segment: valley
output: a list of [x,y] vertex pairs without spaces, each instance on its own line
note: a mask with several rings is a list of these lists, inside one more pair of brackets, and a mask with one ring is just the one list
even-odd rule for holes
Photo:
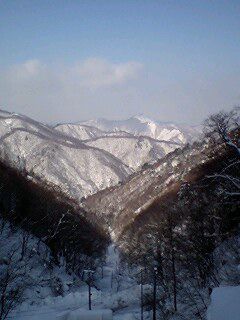
[[[44,315],[45,319],[72,319],[88,309],[88,281],[84,279],[86,270],[93,270],[95,276],[91,279],[92,295],[93,310],[112,310],[114,320],[140,319],[141,301],[143,301],[144,319],[151,319],[153,315],[153,278],[157,287],[157,307],[159,319],[204,319],[210,302],[209,289],[222,284],[238,284],[239,278],[238,269],[239,241],[237,223],[239,219],[238,186],[238,127],[232,128],[234,135],[220,136],[214,140],[204,138],[197,127],[183,127],[167,124],[166,126],[142,117],[134,117],[126,121],[94,120],[72,124],[46,125],[22,115],[0,111],[0,172],[1,239],[3,243],[10,237],[21,239],[16,265],[22,260],[21,255],[35,265],[32,255],[37,250],[39,256],[47,261],[46,271],[49,276],[40,284],[35,284],[28,292],[34,292],[34,300],[27,296],[18,304],[17,311],[10,310],[7,319],[23,320],[27,317],[38,320]],[[231,254],[227,257],[218,255],[221,246]],[[36,242],[44,248],[40,253],[36,246]],[[224,180],[234,176],[233,184]],[[17,246],[14,239],[10,252]],[[141,299],[141,284],[145,294]],[[232,280],[226,278],[230,271]],[[158,272],[154,276],[154,265]],[[34,243],[32,249],[26,249]],[[226,201],[230,196],[233,201]],[[142,278],[138,278],[141,270]]]
[[[124,137],[123,133],[111,132],[103,132],[95,128],[82,125],[60,125],[54,128],[44,125],[24,116],[2,112],[0,115],[0,123],[1,159],[9,161],[14,167],[21,169],[22,166],[28,173],[28,175],[48,183],[58,184],[66,194],[74,197],[81,198],[122,181],[147,162],[154,162],[160,157],[180,146],[182,144],[166,140],[167,141],[156,140],[147,136],[136,136],[127,132]],[[138,158],[137,163],[134,159]]]
[[240,320],[240,62],[240,0],[180,0],[163,1],[155,0],[53,0],[49,1],[7,0],[0,2],[0,320]]

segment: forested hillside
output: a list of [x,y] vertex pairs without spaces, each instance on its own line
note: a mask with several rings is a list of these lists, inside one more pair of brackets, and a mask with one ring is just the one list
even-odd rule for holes
[[81,269],[83,264],[82,259],[84,255],[91,260],[104,254],[107,245],[109,241],[108,234],[102,229],[98,227],[94,221],[89,221],[86,213],[75,201],[66,197],[60,190],[53,186],[51,187],[38,184],[26,178],[25,172],[19,172],[14,169],[10,168],[4,163],[0,163],[0,208],[2,218],[10,222],[13,226],[16,225],[26,230],[26,234],[29,232],[36,236],[50,248],[57,259],[63,256],[69,265],[69,268],[81,274]]

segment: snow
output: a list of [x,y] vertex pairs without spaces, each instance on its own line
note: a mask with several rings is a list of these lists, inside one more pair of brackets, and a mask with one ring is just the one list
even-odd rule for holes
[[[87,320],[140,320],[140,286],[136,281],[134,274],[135,270],[132,270],[132,276],[124,269],[120,269],[119,249],[113,242],[108,248],[106,255],[106,260],[102,271],[100,266],[95,273],[95,277],[94,286],[92,286],[92,311],[88,311],[88,285],[84,282],[80,282],[74,286],[74,275],[70,276],[64,271],[64,260],[62,260],[60,266],[54,266],[51,272],[51,277],[56,278],[60,278],[63,284],[64,291],[62,295],[54,296],[51,291],[48,280],[50,276],[49,272],[45,265],[48,260],[47,248],[42,244],[40,250],[41,255],[37,254],[31,256],[31,260],[29,266],[31,270],[29,274],[30,278],[40,280],[37,284],[28,288],[24,298],[26,298],[6,319],[23,320],[29,319],[34,320],[72,320],[76,319]],[[240,308],[240,286],[233,287],[225,286],[213,289],[211,297],[211,304],[208,310],[208,320],[239,320]],[[7,249],[11,247],[14,243],[18,244],[22,232],[20,229],[16,231],[9,233],[9,228],[5,228],[2,234],[1,251],[1,257],[7,257]],[[37,238],[31,237],[29,241],[30,247],[34,249],[37,245]],[[153,291],[151,285],[144,284],[143,289],[145,294]],[[144,311],[144,319],[151,319],[151,311]],[[4,241],[4,236],[5,232],[9,241]],[[45,261],[41,256],[45,253]]]
[[212,293],[211,296],[211,301],[210,305],[208,309],[208,320],[239,320],[240,318],[240,286],[225,286],[227,287],[222,287],[214,288]]
[[106,151],[110,153],[120,160],[126,165],[130,167],[135,170],[142,166],[143,164],[156,161],[161,158],[166,154],[176,149],[177,145],[167,142],[161,142],[157,140],[151,139],[147,137],[126,136],[122,136],[109,136],[101,137],[87,141],[86,142],[88,145],[93,146]]
[[[52,305],[59,306],[59,300],[64,300],[60,294],[65,293],[65,303],[69,295],[73,295],[72,291],[76,286],[79,281],[74,274],[70,275],[65,272],[65,262],[63,258],[59,265],[55,265],[51,257],[51,253],[48,247],[37,238],[27,233],[23,230],[19,228],[12,229],[8,223],[0,220],[1,227],[0,242],[0,277],[1,281],[5,281],[8,272],[12,275],[7,288],[7,292],[16,287],[24,290],[18,305],[14,311],[8,317],[8,319],[26,319],[30,318],[34,319],[34,314],[39,312],[46,313],[56,313]],[[22,256],[22,241],[25,240],[25,246],[24,253]],[[62,307],[62,303],[60,303],[60,308]],[[56,293],[59,296],[55,297]],[[5,303],[5,308],[8,306]]]
[[60,320],[112,320],[112,311],[110,310],[95,310],[89,311],[83,310],[85,311],[78,310],[76,311],[72,311],[68,313],[62,317],[59,317]]
[[[106,263],[103,267],[103,278],[101,268],[96,271],[94,285],[91,289],[92,295],[92,311],[88,311],[88,287],[86,283],[81,281],[78,285],[73,285],[74,279],[65,272],[64,268],[55,266],[52,272],[52,277],[59,277],[64,284],[64,294],[56,296],[52,294],[47,281],[50,276],[39,258],[33,257],[30,263],[36,265],[32,275],[38,280],[41,274],[42,280],[45,284],[45,288],[40,285],[33,286],[27,291],[25,299],[6,319],[23,320],[27,319],[36,320],[72,320],[76,319],[87,320],[111,320],[113,315],[113,320],[140,319],[140,285],[137,284],[135,279],[119,270],[119,252],[115,244],[111,244],[107,251]],[[9,238],[8,247],[10,243],[16,242],[19,237],[19,231]],[[38,239],[32,237],[32,243],[34,246]],[[143,290],[147,292],[150,287],[146,285]],[[146,320],[149,313],[150,312],[146,312]]]
[[125,120],[116,120],[98,119],[94,119],[82,122],[81,124],[87,125],[106,131],[125,131],[133,134],[139,136],[147,136],[159,140],[163,140],[171,142],[176,142],[182,144],[195,140],[199,135],[201,131],[201,126],[196,126],[178,125],[170,123],[166,123],[154,121],[142,115],[139,116],[134,116],[129,119]]
[[197,131],[192,130],[191,134],[187,133],[189,138],[183,138],[187,129],[182,130],[174,125],[160,124],[142,116],[133,117],[127,120],[113,121],[102,119],[92,120],[78,124],[60,124],[53,128],[38,122],[26,116],[0,111],[0,159],[21,170],[26,169],[29,175],[39,180],[57,185],[68,195],[79,200],[108,187],[115,185],[124,180],[136,170],[140,169],[145,163],[153,163],[178,147],[195,135]]
[[71,124],[60,124],[55,127],[55,129],[65,134],[81,140],[86,140],[98,137],[104,136],[104,132],[101,130],[100,129],[85,125]]
[[[78,200],[107,187],[115,185],[126,178],[145,163],[156,161],[186,141],[183,131],[174,125],[159,124],[143,117],[136,117],[123,121],[108,121],[103,119],[79,124],[63,124],[53,128],[49,127],[24,116],[20,115],[0,112],[0,157],[14,166],[21,169],[27,169],[29,178],[42,180],[60,186],[63,191]],[[67,275],[64,268],[64,264],[58,267],[54,266],[51,276],[61,281],[63,289],[62,295],[53,296],[49,283],[50,273],[45,267],[40,258],[34,256],[34,273],[28,275],[33,279],[39,279],[47,285],[37,284],[26,291],[26,300],[7,318],[17,320],[30,319],[34,320],[45,319],[83,319],[83,314],[89,319],[90,315],[88,311],[88,286],[83,282],[76,283],[74,275]],[[113,311],[113,319],[120,320],[140,319],[140,287],[134,278],[120,269],[118,248],[113,244],[108,247],[106,262],[102,270],[97,270],[95,276],[96,287],[92,287],[92,314],[100,315],[105,309]],[[157,169],[149,170],[139,180],[137,176],[131,180],[131,184],[121,191],[125,195],[116,196],[116,201],[111,200],[107,210],[111,211],[112,203],[116,204],[117,210],[113,210],[116,215],[124,208],[124,203],[143,193],[151,184],[153,178],[157,188],[159,184],[159,176],[165,174],[164,165]],[[136,215],[153,201],[153,197],[148,197],[134,202],[133,207],[128,207]],[[112,229],[112,235],[116,238],[118,230]],[[144,292],[151,290],[151,286],[145,285]],[[149,316],[149,312],[145,312],[144,316],[146,320]],[[32,239],[33,246],[36,246],[37,240]],[[173,168],[178,163],[172,162]],[[19,235],[14,235],[16,240]],[[154,191],[157,195],[159,190]],[[169,179],[176,176],[172,175]]]
[[114,185],[123,180],[133,171],[119,159],[110,153],[102,149],[92,146],[84,144],[81,140],[64,134],[26,117],[17,115],[0,113],[0,158],[18,169],[26,168],[28,175],[31,175],[38,179],[60,186],[65,193],[77,199],[88,195],[110,186]]

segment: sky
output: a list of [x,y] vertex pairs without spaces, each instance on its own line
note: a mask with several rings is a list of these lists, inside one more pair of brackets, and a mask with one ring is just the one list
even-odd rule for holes
[[0,0],[0,108],[24,114],[44,122],[78,121],[92,118],[125,119],[137,114],[142,114],[156,120],[169,121],[193,124],[199,124],[210,114],[223,109],[229,110],[240,103],[240,1],[226,0],[165,0],[64,0]]

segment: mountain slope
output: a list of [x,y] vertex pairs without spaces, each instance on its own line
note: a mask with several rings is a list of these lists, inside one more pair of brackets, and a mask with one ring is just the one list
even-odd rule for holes
[[87,144],[107,151],[115,156],[127,165],[135,170],[142,166],[143,164],[156,161],[161,158],[166,154],[176,149],[179,145],[175,143],[163,142],[146,137],[142,136],[141,137],[131,136],[116,136],[118,135],[110,137],[101,137],[93,139],[86,141]]
[[[153,121],[138,117],[134,117],[125,121],[114,121],[102,120],[92,121],[88,124],[84,123],[76,124],[61,124],[54,127],[47,126],[25,116],[1,111],[0,116],[0,158],[13,166],[26,171],[30,177],[59,186],[65,193],[79,200],[82,198],[123,181],[136,170],[140,169],[145,163],[153,163],[157,161],[168,153],[183,145],[187,138],[177,127],[162,127]],[[191,137],[196,136],[196,131],[192,131]]]
[[172,124],[160,124],[149,119],[136,116],[126,120],[110,120],[102,119],[90,120],[85,122],[81,122],[77,124],[60,124],[54,127],[55,129],[68,135],[80,139],[89,145],[94,146],[107,151],[112,154],[134,170],[139,168],[146,163],[153,163],[175,149],[184,145],[185,143],[197,138],[200,132],[200,127],[180,126]]
[[82,197],[119,182],[126,178],[132,171],[113,155],[106,151],[92,146],[88,146],[76,138],[66,135],[27,117],[19,115],[1,112],[0,117],[0,151],[1,159],[20,169],[26,169],[29,175],[37,179],[43,180],[58,185],[66,193],[76,198]]
[[179,190],[182,183],[196,179],[199,175],[198,170],[203,166],[210,164],[212,160],[211,150],[208,149],[208,146],[200,143],[196,143],[192,146],[187,146],[182,149],[178,149],[167,155],[156,163],[145,168],[129,177],[123,184],[109,188],[87,198],[83,203],[86,210],[91,210],[98,213],[101,218],[105,218],[105,222],[108,222],[113,232],[113,236],[118,237],[127,225],[133,223],[138,216],[154,203],[155,200],[173,190]]
[[142,116],[135,116],[131,118],[126,120],[118,120],[96,119],[90,120],[80,123],[82,124],[90,126],[106,131],[125,131],[131,133],[135,135],[142,135],[150,137],[158,140],[162,140],[184,144],[188,142],[191,142],[196,139],[199,135],[201,131],[201,126],[196,126],[178,125],[169,123],[157,122]]

